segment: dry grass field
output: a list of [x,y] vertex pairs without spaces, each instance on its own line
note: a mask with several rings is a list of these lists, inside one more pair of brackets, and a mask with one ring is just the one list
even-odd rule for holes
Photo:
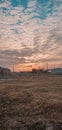
[[16,79],[10,80],[8,80],[0,81],[0,130],[62,130],[62,76],[50,75],[31,75],[26,76],[22,76]]

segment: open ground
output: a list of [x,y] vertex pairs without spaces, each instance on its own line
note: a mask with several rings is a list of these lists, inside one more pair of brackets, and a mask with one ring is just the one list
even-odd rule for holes
[[0,81],[0,130],[62,130],[62,76],[56,75],[52,75],[45,74],[41,75],[33,75],[21,76],[16,79],[17,78],[15,78],[11,80],[4,80]]

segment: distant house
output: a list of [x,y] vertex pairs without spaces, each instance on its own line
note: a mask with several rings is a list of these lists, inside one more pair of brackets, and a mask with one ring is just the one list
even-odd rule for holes
[[56,69],[52,69],[51,68],[50,73],[55,74],[62,74],[62,68],[54,68]]
[[0,76],[9,76],[11,72],[10,69],[6,68],[0,67]]

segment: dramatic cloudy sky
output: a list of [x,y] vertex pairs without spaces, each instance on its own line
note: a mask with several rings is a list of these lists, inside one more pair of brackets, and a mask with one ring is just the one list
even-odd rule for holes
[[6,67],[10,67],[14,66],[16,71],[17,70],[30,69],[33,65],[33,67],[42,66],[42,68],[44,64],[49,63],[50,66],[55,64],[55,65],[59,64],[58,65],[60,68],[62,64],[62,0],[0,0],[0,66]]

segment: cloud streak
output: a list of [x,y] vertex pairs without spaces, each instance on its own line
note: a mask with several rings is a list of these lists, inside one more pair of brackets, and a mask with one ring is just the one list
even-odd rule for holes
[[[2,0],[1,0],[0,5],[0,64],[4,66],[9,66],[9,62],[12,66],[13,63],[15,65],[20,63],[22,64],[26,63],[25,64],[40,62],[39,63],[47,62],[51,62],[53,63],[54,61],[59,63],[60,62],[62,61],[61,59],[62,45],[62,29],[61,31],[62,25],[62,1],[60,0],[51,0],[46,1],[36,0],[19,0],[14,1],[10,0],[11,1],[6,1],[6,0],[2,2]],[[10,62],[9,60],[10,57]],[[55,59],[54,57],[55,55]]]

